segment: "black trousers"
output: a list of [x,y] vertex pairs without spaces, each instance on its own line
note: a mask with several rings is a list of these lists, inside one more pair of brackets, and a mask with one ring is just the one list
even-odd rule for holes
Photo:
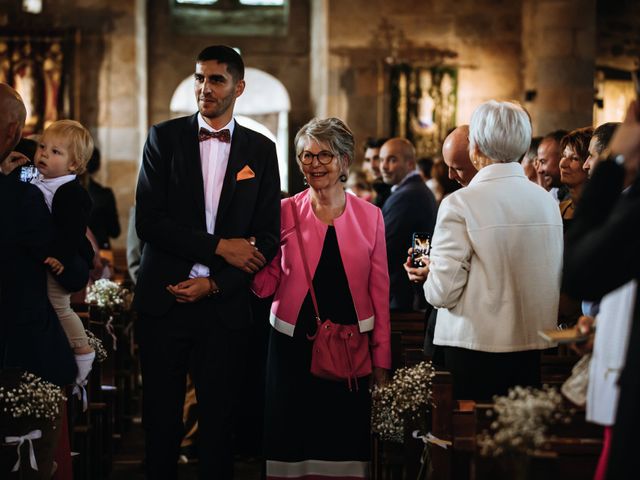
[[140,314],[136,329],[140,349],[143,386],[143,424],[145,431],[146,472],[149,480],[172,480],[177,478],[177,463],[184,427],[182,422],[186,383],[186,377],[192,355],[192,371],[199,408],[199,429],[198,446],[200,479],[229,479],[233,477],[233,457],[232,438],[234,410],[245,369],[249,328],[229,329],[217,315],[213,304],[214,300],[205,299],[192,304],[176,304],[166,315],[158,317]]
[[444,346],[440,347],[444,354],[444,367],[453,374],[453,382],[454,398],[481,401],[490,401],[494,395],[505,395],[508,389],[517,385],[524,386],[540,387],[540,350],[532,350],[516,352],[498,353],[477,351],[461,348]]

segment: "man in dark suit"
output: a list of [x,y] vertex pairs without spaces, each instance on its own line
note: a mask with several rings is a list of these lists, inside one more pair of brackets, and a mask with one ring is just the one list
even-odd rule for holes
[[35,186],[19,181],[18,171],[13,171],[26,162],[27,158],[13,150],[19,139],[24,125],[26,110],[18,94],[6,84],[0,84],[0,183],[0,289],[0,369],[17,368],[31,372],[56,385],[62,386],[72,383],[77,372],[73,354],[63,330],[48,300],[45,264],[45,249],[52,233],[51,218],[41,193]]
[[228,46],[213,46],[203,50],[197,58],[194,79],[199,113],[165,122],[151,127],[145,147],[137,189],[136,226],[143,248],[134,304],[139,313],[138,331],[143,379],[143,421],[146,432],[146,464],[148,477],[152,479],[176,478],[176,465],[182,433],[182,411],[189,357],[195,355],[193,376],[199,405],[199,474],[202,479],[233,478],[233,457],[231,436],[232,412],[240,383],[251,321],[249,285],[253,274],[275,255],[279,241],[280,187],[275,145],[263,136],[238,124],[233,118],[234,101],[244,90],[244,66],[241,57]]
[[[608,149],[603,152],[604,157],[591,167],[593,174],[585,189],[575,215],[573,224],[567,233],[563,275],[563,291],[575,298],[597,301],[604,295],[632,280],[640,281],[640,176],[640,101],[636,100],[630,105],[625,121],[617,130]],[[640,295],[636,295],[635,305],[625,364],[618,381],[620,395],[612,437],[606,479],[613,480],[632,478],[640,469],[640,458],[637,454],[640,443],[640,408],[640,377],[637,372],[640,365]],[[622,185],[630,185],[622,195]],[[607,324],[599,325],[598,329],[607,329]]]
[[416,168],[416,155],[414,146],[405,138],[392,138],[383,145],[380,151],[382,177],[385,183],[392,186],[390,195],[382,209],[385,225],[387,252],[390,280],[390,309],[397,311],[410,311],[414,309],[414,302],[423,297],[409,280],[403,266],[407,256],[407,252],[411,245],[413,232],[425,232],[431,235],[435,224],[436,214],[436,203],[433,194],[425,184]]

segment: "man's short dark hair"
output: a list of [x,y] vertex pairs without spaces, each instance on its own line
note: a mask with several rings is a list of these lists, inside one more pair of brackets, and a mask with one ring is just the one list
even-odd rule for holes
[[244,63],[241,56],[231,47],[224,45],[216,45],[207,47],[200,52],[196,60],[197,63],[213,60],[227,65],[227,70],[232,76],[235,82],[244,78]]
[[569,133],[567,130],[559,129],[546,134],[542,139],[542,142],[547,141],[545,140],[551,139],[558,143],[559,144],[564,136],[568,134]]
[[380,138],[368,137],[364,145],[364,151],[365,151],[369,148],[376,149],[380,149],[384,143],[389,139],[385,137]]
[[542,141],[542,137],[537,136],[532,138],[529,148],[522,156],[519,161],[521,164],[525,157],[532,159],[537,159],[537,151],[539,146]]
[[607,122],[597,127],[593,133],[593,135],[596,139],[596,149],[598,154],[602,153],[603,150],[607,147],[611,140],[613,135],[617,128],[622,124],[619,122]]
[[434,164],[434,161],[432,157],[422,157],[417,160],[417,166],[426,178],[431,178],[431,174],[432,168]]

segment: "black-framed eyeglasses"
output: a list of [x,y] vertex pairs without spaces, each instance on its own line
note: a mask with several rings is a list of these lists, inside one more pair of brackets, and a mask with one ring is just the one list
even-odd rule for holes
[[317,158],[319,162],[323,165],[327,165],[332,161],[335,156],[332,152],[324,150],[314,154],[310,152],[305,150],[298,155],[298,158],[303,165],[311,165],[314,158]]

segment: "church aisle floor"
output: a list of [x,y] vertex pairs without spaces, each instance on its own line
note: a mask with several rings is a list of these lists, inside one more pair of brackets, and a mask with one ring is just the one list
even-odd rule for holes
[[[124,435],[123,444],[119,450],[114,456],[112,471],[107,480],[145,480],[142,463],[144,447],[144,437],[142,428],[139,423],[134,423],[129,431]],[[235,480],[260,480],[262,463],[260,460],[252,460],[238,459],[235,465]],[[178,476],[179,480],[197,480],[197,462],[190,462],[186,464],[179,464],[178,471]]]

